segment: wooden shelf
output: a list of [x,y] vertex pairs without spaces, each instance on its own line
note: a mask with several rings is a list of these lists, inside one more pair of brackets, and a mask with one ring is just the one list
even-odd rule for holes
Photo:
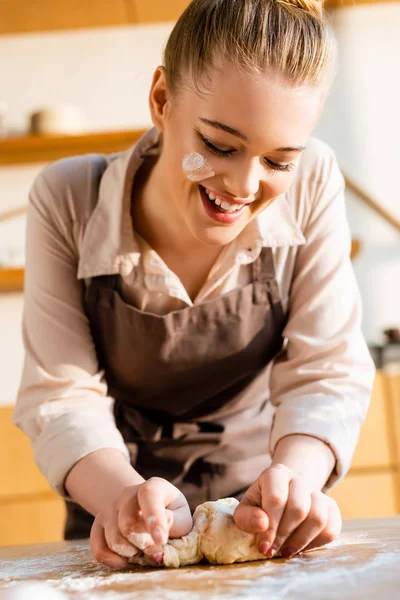
[[0,141],[0,166],[54,161],[65,157],[90,153],[111,153],[125,150],[135,143],[146,130],[125,130],[77,135],[44,136],[34,135],[23,137],[9,138]]
[[0,293],[22,291],[24,286],[24,268],[11,268],[7,269],[3,268],[0,268]]
[[58,31],[105,27],[128,26],[160,22],[176,21],[188,5],[190,0],[90,0],[86,2],[79,0],[37,0],[17,0],[1,0],[0,5],[0,35],[21,34],[36,32]]
[[361,5],[370,4],[386,4],[396,2],[399,0],[326,0],[324,3],[324,9],[337,9],[341,8],[350,7],[354,8]]
[[[17,0],[1,0],[0,5],[0,35],[21,34],[55,31],[75,30],[80,29],[138,25],[151,23],[170,22],[176,21],[188,5],[190,0],[92,0],[85,2],[81,0],[36,0]],[[354,7],[360,5],[370,3],[396,2],[399,0],[326,0],[325,8],[333,9],[350,6]]]

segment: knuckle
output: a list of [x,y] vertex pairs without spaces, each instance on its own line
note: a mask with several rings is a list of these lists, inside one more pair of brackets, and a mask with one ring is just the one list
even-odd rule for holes
[[153,488],[162,484],[165,484],[165,480],[159,477],[151,477],[144,483],[142,487],[145,488]]
[[281,463],[276,463],[276,464],[270,467],[270,469],[276,471],[276,472],[280,472],[286,474],[290,472],[290,469],[285,465]]
[[127,486],[122,492],[120,496],[121,497],[114,501],[113,505],[116,509],[121,503],[124,503],[129,500],[133,497],[137,495],[137,486]]
[[309,512],[305,506],[300,504],[295,504],[291,506],[290,510],[292,514],[292,515],[296,520],[303,521],[305,520]]
[[319,504],[322,502],[320,501],[325,501],[327,497],[320,491],[318,490],[316,490],[311,493],[311,498],[312,504]]
[[156,489],[159,489],[162,478],[152,477],[142,484],[138,490],[138,496],[139,502],[146,498],[153,495]]
[[92,549],[92,553],[95,559],[99,562],[106,565],[109,559],[108,552],[102,548],[96,547]]
[[327,516],[326,512],[320,509],[316,509],[310,513],[310,521],[316,526],[320,528],[322,528],[326,526],[327,522]]
[[282,506],[285,503],[286,499],[283,493],[278,491],[272,491],[268,497],[268,503],[274,507]]
[[327,544],[332,542],[337,538],[338,534],[335,530],[330,528],[326,528],[320,535],[321,541],[322,539],[323,544]]

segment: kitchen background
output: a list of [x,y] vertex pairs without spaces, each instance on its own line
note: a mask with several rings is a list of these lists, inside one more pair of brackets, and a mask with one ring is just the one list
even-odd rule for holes
[[[33,464],[29,443],[11,424],[10,417],[18,386],[22,365],[21,315],[23,306],[20,270],[24,263],[25,214],[2,221],[1,216],[26,205],[28,192],[34,178],[46,163],[62,154],[123,149],[132,144],[135,133],[151,126],[148,104],[148,94],[153,71],[160,62],[163,47],[176,19],[187,4],[186,0],[107,0],[82,4],[76,0],[52,2],[41,0],[35,3],[35,12],[27,0],[0,4],[0,455],[0,545],[60,539],[63,514],[62,502],[54,496]],[[345,517],[375,516],[400,512],[400,418],[400,344],[396,344],[396,329],[400,328],[400,197],[398,181],[400,170],[400,2],[369,2],[355,6],[345,1],[331,4],[329,10],[339,42],[340,66],[336,83],[321,120],[314,133],[333,147],[348,181],[347,199],[348,215],[354,239],[359,243],[359,252],[354,258],[354,267],[364,302],[364,331],[379,368],[372,405],[349,476],[333,493],[340,503]],[[31,112],[60,105],[78,106],[83,119],[80,134],[68,148],[68,138],[56,143],[49,138],[28,137]],[[128,131],[125,141],[122,133],[113,138],[104,136],[103,142],[89,134]],[[391,343],[383,332],[392,328]],[[110,143],[122,146],[110,149]]]

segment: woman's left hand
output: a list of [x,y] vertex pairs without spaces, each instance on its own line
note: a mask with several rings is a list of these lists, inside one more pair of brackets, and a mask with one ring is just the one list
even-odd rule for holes
[[235,511],[234,520],[239,528],[250,533],[256,533],[259,551],[270,559],[280,551],[283,557],[288,558],[300,552],[322,546],[334,540],[341,531],[342,521],[339,508],[335,501],[311,485],[305,476],[290,469],[282,464],[274,464],[263,472],[249,489]]

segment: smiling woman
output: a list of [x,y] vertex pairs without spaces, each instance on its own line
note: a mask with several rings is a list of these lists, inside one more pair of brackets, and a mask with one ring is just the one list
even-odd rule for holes
[[164,62],[154,72],[148,101],[154,126],[127,152],[109,155],[91,154],[55,162],[40,173],[31,190],[28,215],[24,317],[25,363],[14,420],[32,439],[36,460],[55,490],[69,499],[66,538],[91,537],[92,552],[100,562],[118,568],[143,551],[154,564],[162,564],[166,540],[187,534],[192,526],[191,511],[200,503],[228,496],[241,500],[233,515],[236,526],[253,536],[256,549],[269,558],[279,550],[286,557],[331,541],[341,529],[339,506],[323,492],[345,476],[370,399],[374,368],[360,329],[361,305],[350,262],[350,237],[344,202],[344,181],[331,148],[311,135],[335,74],[336,44],[320,3],[314,0],[192,0],[174,28],[165,49]]

